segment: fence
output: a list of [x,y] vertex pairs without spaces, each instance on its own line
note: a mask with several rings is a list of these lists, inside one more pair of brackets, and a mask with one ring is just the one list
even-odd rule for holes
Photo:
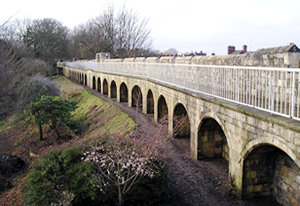
[[280,68],[254,67],[232,66],[199,65],[185,64],[174,64],[154,63],[132,62],[107,62],[81,61],[79,62],[63,62],[66,66],[83,69],[88,69],[105,72],[137,76],[154,79],[186,88],[192,90],[214,96],[223,99],[264,110],[284,116],[300,120],[300,113],[299,109],[300,99],[300,69]]

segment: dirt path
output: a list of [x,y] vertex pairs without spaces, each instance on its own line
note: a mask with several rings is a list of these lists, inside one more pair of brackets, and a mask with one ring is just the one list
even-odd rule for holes
[[[168,149],[166,152],[165,159],[167,166],[168,176],[169,180],[170,200],[166,205],[179,206],[216,206],[220,205],[225,206],[230,206],[234,205],[243,206],[253,206],[260,205],[264,206],[271,205],[278,205],[270,199],[257,199],[249,201],[239,199],[232,194],[232,188],[228,178],[228,164],[224,159],[205,160],[205,159],[198,161],[191,159],[184,149],[178,145],[182,145],[181,139],[175,141],[171,141],[167,147]],[[89,88],[85,87],[88,91],[104,100],[113,104],[129,115],[137,124],[139,135],[147,137],[150,137],[154,135],[154,131],[160,129],[158,125],[154,123],[152,116],[143,114],[135,109],[127,107],[127,103],[120,103],[116,102],[116,99],[111,99]],[[166,136],[168,131],[160,131],[165,133]]]

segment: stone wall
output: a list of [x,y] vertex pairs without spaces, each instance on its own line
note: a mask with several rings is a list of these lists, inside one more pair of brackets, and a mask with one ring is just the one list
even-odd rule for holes
[[[163,113],[164,110],[168,117],[168,127],[171,135],[173,131],[173,124],[174,110],[177,104],[182,104],[186,109],[190,124],[190,147],[191,157],[198,159],[199,136],[197,135],[205,132],[201,126],[206,119],[213,119],[219,126],[223,134],[222,139],[226,138],[226,141],[220,141],[220,131],[211,129],[210,133],[215,141],[205,141],[207,149],[210,142],[215,145],[212,150],[214,154],[219,154],[222,147],[222,157],[228,158],[229,170],[229,175],[236,189],[237,195],[242,196],[251,197],[257,195],[274,195],[282,204],[287,205],[295,203],[299,205],[299,192],[300,181],[296,181],[300,175],[299,169],[300,165],[300,125],[299,121],[278,116],[259,110],[209,96],[186,89],[158,81],[140,77],[126,76],[115,75],[87,70],[83,70],[67,67],[63,67],[63,73],[68,77],[71,71],[74,77],[79,77],[77,73],[87,75],[87,86],[92,87],[91,82],[94,76],[101,79],[101,90],[103,93],[103,79],[107,80],[108,85],[115,80],[117,91],[117,100],[120,101],[120,90],[121,84],[125,84],[128,92],[128,106],[132,107],[132,95],[133,87],[138,86],[142,93],[142,111],[147,114],[147,97],[150,91],[153,93],[154,111],[154,119],[157,123],[159,112]],[[294,164],[288,165],[285,160],[281,160],[279,154],[286,154]],[[288,188],[290,196],[286,197],[281,197],[280,191],[285,189],[283,188]],[[161,104],[158,99],[165,99],[166,105]],[[271,149],[267,152],[263,149],[266,145]],[[108,86],[108,96],[110,96],[110,87]]]

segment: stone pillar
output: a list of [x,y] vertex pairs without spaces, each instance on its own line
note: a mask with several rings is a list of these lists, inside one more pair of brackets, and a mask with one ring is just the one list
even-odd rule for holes
[[120,86],[119,84],[118,86],[116,81],[116,85],[117,89],[116,87],[117,91],[117,98],[116,96],[117,102],[120,102],[120,95],[121,97],[120,92]]
[[233,189],[235,189],[234,193],[240,198],[242,197],[242,189],[243,171],[243,158],[238,154],[234,151],[230,150],[228,165],[229,163],[229,177],[232,181],[235,188]]
[[157,125],[158,121],[158,99],[154,99],[154,121]]
[[110,80],[110,85],[108,80],[107,78],[108,88],[108,98],[111,98],[111,82]]
[[170,108],[171,104],[169,104],[168,111],[168,133],[171,135],[173,135],[173,109]]
[[197,125],[194,125],[194,120],[193,122],[191,117],[190,122],[190,152],[191,158],[195,159],[196,161],[198,157],[198,129]]
[[132,89],[133,88],[129,89],[129,84],[128,87],[128,107],[132,107]]
[[142,102],[143,105],[141,106],[143,106],[142,111],[144,114],[147,114],[147,95],[146,91],[143,92],[144,96],[143,94],[142,99],[143,97]]

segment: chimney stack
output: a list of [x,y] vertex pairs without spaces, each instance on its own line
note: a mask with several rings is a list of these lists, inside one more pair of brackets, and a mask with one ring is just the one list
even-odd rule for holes
[[247,52],[247,45],[243,45],[243,50],[242,48],[244,54],[245,53]]
[[234,52],[235,50],[235,46],[228,46],[228,54],[230,54]]

